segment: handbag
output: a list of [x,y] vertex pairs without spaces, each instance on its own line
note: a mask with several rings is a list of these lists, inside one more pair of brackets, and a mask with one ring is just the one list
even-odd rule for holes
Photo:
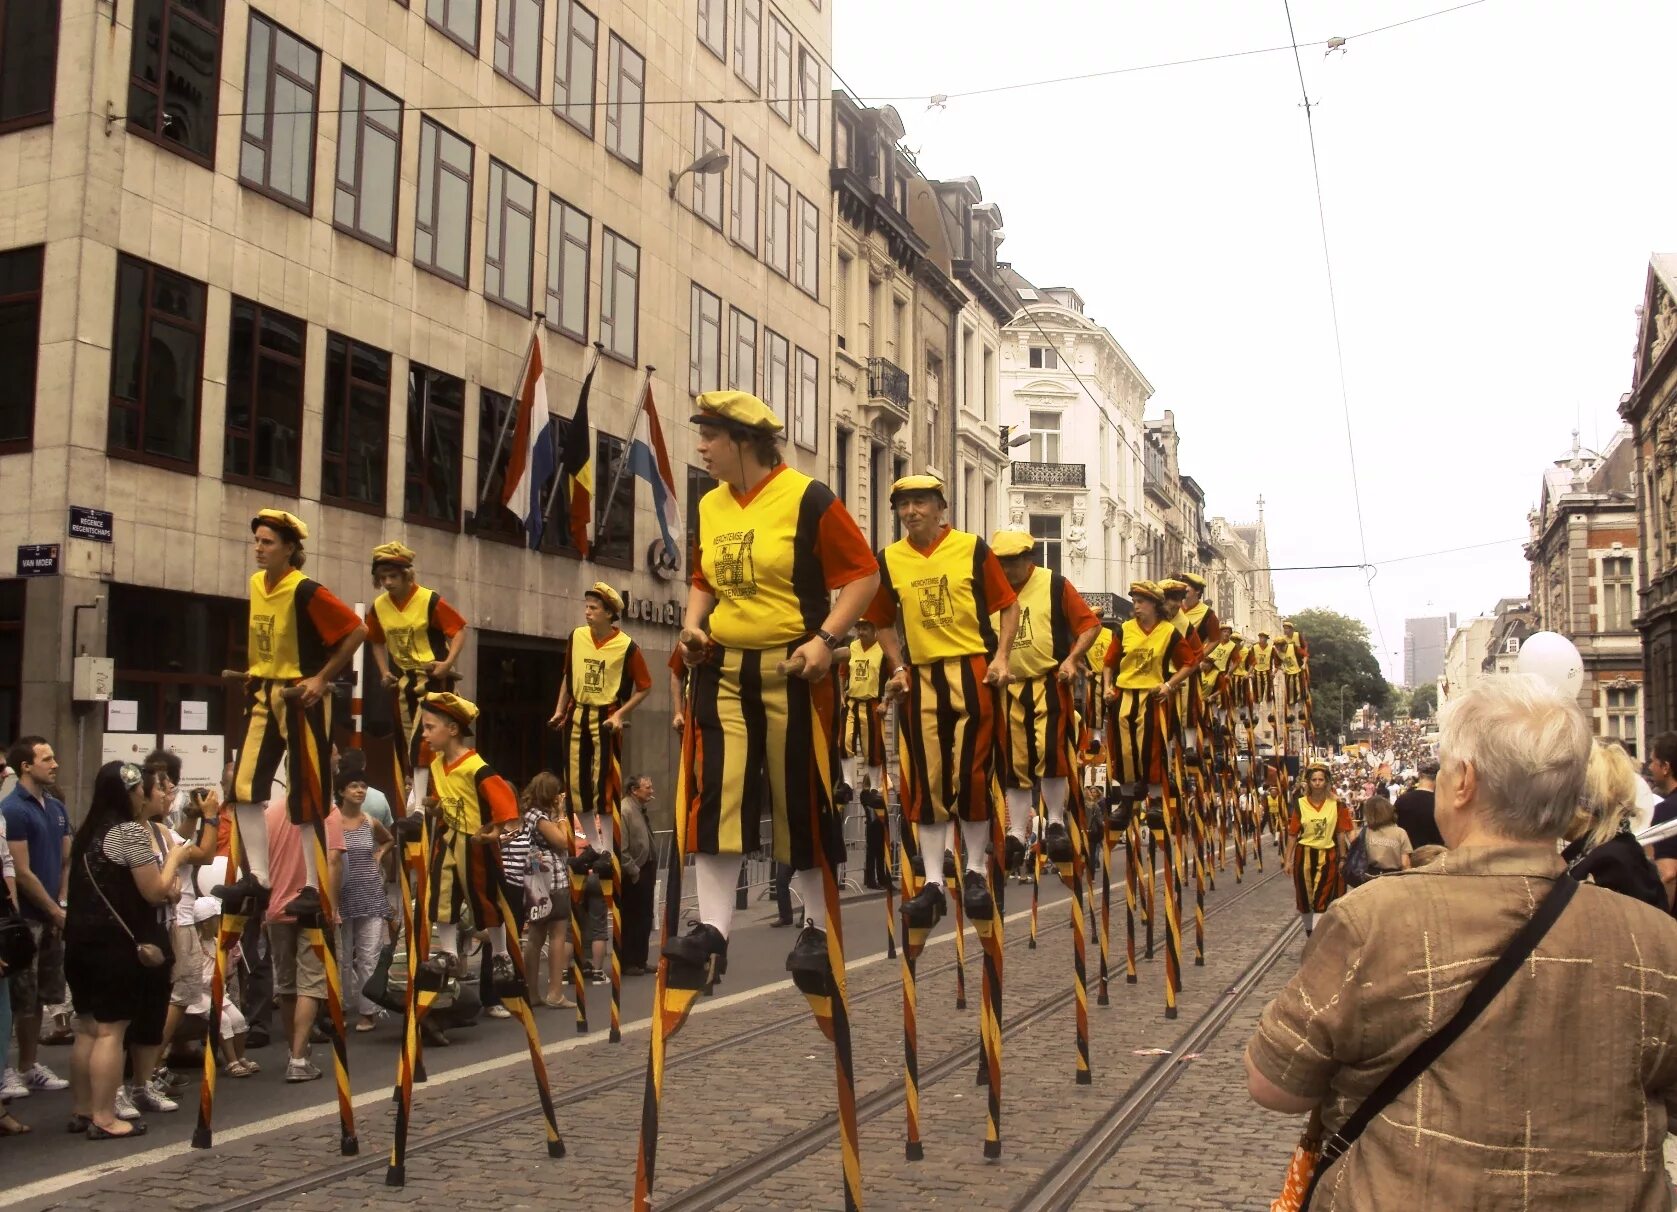
[[28,968],[33,964],[37,950],[36,942],[26,920],[17,914],[0,917],[0,971],[9,972]]
[[153,969],[162,967],[170,960],[160,947],[152,943],[141,943],[108,899],[94,876],[88,855],[84,852],[83,861],[90,883],[113,918],[135,944],[136,959],[142,967]]
[[[1475,1022],[1549,931],[1575,893],[1579,882],[1563,871],[1533,915],[1512,938],[1500,956],[1475,984],[1456,1013],[1442,1028],[1416,1046],[1363,1101],[1343,1126],[1321,1142],[1310,1178],[1296,1212],[1304,1212],[1326,1170],[1346,1152],[1379,1113],[1420,1076]],[[1282,1206],[1281,1212],[1294,1212],[1290,1206]]]
[[1345,883],[1348,888],[1358,887],[1370,881],[1373,877],[1367,845],[1367,831],[1365,827],[1360,829],[1357,835],[1349,845],[1344,865]]

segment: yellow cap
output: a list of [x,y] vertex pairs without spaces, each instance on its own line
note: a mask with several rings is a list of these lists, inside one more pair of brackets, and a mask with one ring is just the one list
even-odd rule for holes
[[1237,644],[1245,643],[1242,635],[1236,631],[1232,631],[1229,640]]
[[1170,578],[1157,582],[1157,587],[1165,595],[1182,595],[1186,593],[1188,587],[1183,581]]
[[602,581],[597,581],[584,592],[584,596],[593,596],[599,599],[617,615],[621,615],[623,608],[623,601],[620,595],[614,588]]
[[251,529],[253,533],[260,526],[266,525],[282,533],[289,531],[298,543],[308,539],[308,528],[298,517],[287,511],[269,508],[263,508],[251,520]]
[[1207,587],[1207,581],[1199,574],[1188,572],[1178,573],[1178,579],[1203,594]]
[[1311,772],[1320,771],[1326,774],[1331,774],[1331,770],[1327,763],[1320,761],[1313,761],[1304,766],[1304,773],[1308,776]]
[[1289,619],[1283,620],[1282,624],[1284,628],[1292,629],[1295,628],[1295,624]]
[[1137,598],[1146,598],[1162,605],[1164,600],[1163,593],[1159,586],[1151,581],[1132,581],[1129,592],[1132,601]]
[[477,706],[470,701],[451,692],[430,692],[425,695],[421,703],[423,708],[455,720],[461,727],[462,735],[471,735],[473,725],[479,713]]
[[777,433],[783,430],[783,424],[766,403],[754,395],[742,391],[726,390],[702,393],[696,397],[698,412],[689,418],[692,423],[717,426],[745,433]]
[[890,502],[895,505],[900,495],[921,492],[934,492],[946,501],[947,497],[943,481],[933,474],[916,474],[900,477],[891,485]]
[[993,532],[989,545],[999,560],[1028,554],[1035,548],[1035,538],[1027,532],[1009,529],[1004,529]]
[[397,540],[377,545],[372,552],[372,566],[375,571],[382,563],[403,567],[412,567],[417,553]]
[[1270,632],[1260,630],[1257,637],[1261,640],[1270,638]]

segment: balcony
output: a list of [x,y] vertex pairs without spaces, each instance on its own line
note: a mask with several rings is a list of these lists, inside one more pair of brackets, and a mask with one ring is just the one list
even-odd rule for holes
[[1091,610],[1098,616],[1104,619],[1121,621],[1133,616],[1133,607],[1128,599],[1118,594],[1105,592],[1083,592],[1081,595]]
[[870,401],[877,404],[888,404],[894,406],[904,421],[908,417],[910,401],[909,373],[888,359],[881,357],[871,357],[867,360],[868,392]]
[[1011,464],[1012,485],[1052,489],[1082,489],[1086,487],[1085,463],[1077,463],[1016,461]]
[[1157,472],[1150,466],[1144,466],[1144,474],[1143,481],[1144,491],[1150,495],[1162,506],[1168,509],[1174,505],[1174,501],[1165,477]]

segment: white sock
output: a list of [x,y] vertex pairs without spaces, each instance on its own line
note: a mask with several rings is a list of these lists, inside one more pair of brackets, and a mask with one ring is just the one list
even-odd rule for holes
[[802,901],[806,920],[818,929],[825,931],[827,927],[827,909],[823,876],[819,867],[794,872],[792,876],[793,887]]
[[432,926],[430,940],[432,951],[458,956],[459,946],[459,929],[457,923],[437,923]]
[[883,766],[868,766],[864,768],[870,788],[878,790],[883,790]]
[[990,836],[991,825],[990,821],[971,821],[961,820],[960,828],[964,852],[966,871],[983,874],[985,868],[985,848]]
[[1043,778],[1041,785],[1042,798],[1046,806],[1047,819],[1051,823],[1064,823],[1066,806],[1070,785],[1068,779],[1063,777]]
[[857,789],[857,771],[859,759],[852,757],[846,757],[840,759],[840,768],[841,780],[855,790]]
[[298,826],[303,834],[302,843],[305,871],[305,887],[319,889],[317,869],[316,839],[312,826]]
[[504,924],[487,928],[486,932],[492,955],[497,956],[503,956],[508,954],[505,928]]
[[920,831],[921,851],[924,863],[926,883],[941,887],[945,884],[944,869],[944,856],[946,851],[952,851],[954,842],[955,821],[952,819],[942,824],[933,824],[922,826]]
[[[251,803],[235,803],[234,810],[243,854],[255,879],[264,887],[270,886],[269,869],[269,850],[264,803],[255,802]],[[230,874],[229,882],[238,877],[236,872]]]
[[725,938],[729,937],[735,909],[735,899],[741,860],[739,855],[721,855],[699,854],[695,856],[698,898],[699,918],[702,923],[715,927]]
[[1008,833],[1022,843],[1026,840],[1027,827],[1033,812],[1033,791],[1028,788],[1007,788],[1004,792],[1008,822]]
[[429,781],[429,768],[421,768],[414,771],[406,806],[406,811],[411,813],[423,810],[423,801],[428,791]]

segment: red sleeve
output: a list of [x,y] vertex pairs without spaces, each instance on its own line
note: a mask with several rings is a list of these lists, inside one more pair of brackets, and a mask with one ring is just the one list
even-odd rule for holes
[[1302,822],[1300,814],[1295,806],[1289,806],[1287,820],[1287,829],[1289,834],[1295,836],[1299,834],[1302,826]]
[[466,626],[464,618],[445,600],[438,596],[435,600],[434,612],[436,625],[450,640]]
[[1342,801],[1339,805],[1338,814],[1337,831],[1343,833],[1351,832],[1355,827],[1350,807]]
[[1113,630],[1113,638],[1108,648],[1104,663],[1106,668],[1114,671],[1118,669],[1123,655],[1123,627],[1121,625]]
[[895,625],[898,615],[898,604],[894,595],[882,582],[872,601],[862,616],[867,621],[872,623],[878,628],[888,628]]
[[1063,608],[1074,635],[1079,636],[1100,626],[1100,621],[1070,582],[1064,581]]
[[480,807],[491,821],[498,823],[517,819],[520,815],[517,796],[510,784],[486,765],[478,772],[477,781]]
[[645,660],[640,648],[637,644],[631,651],[627,660],[628,673],[636,689],[642,692],[651,688],[651,677]]
[[679,676],[684,676],[687,671],[687,666],[681,649],[679,645],[672,651],[668,664],[668,669]]
[[350,608],[323,586],[318,586],[309,598],[307,611],[312,624],[328,646],[335,645],[359,626],[363,620]]
[[992,551],[985,549],[982,572],[986,602],[992,612],[1006,609],[1017,601],[1017,595],[1002,570],[999,561]]
[[836,589],[879,572],[877,560],[847,509],[835,498],[823,513],[817,527],[819,553],[827,589]]
[[377,644],[385,643],[386,637],[381,624],[378,618],[376,608],[370,606],[363,617],[363,621],[368,630],[368,641]]
[[[1193,647],[1189,644],[1186,636],[1177,635],[1170,647],[1168,653],[1170,672],[1176,672],[1198,663],[1193,654]],[[1164,622],[1159,625],[1170,626],[1169,622]]]

